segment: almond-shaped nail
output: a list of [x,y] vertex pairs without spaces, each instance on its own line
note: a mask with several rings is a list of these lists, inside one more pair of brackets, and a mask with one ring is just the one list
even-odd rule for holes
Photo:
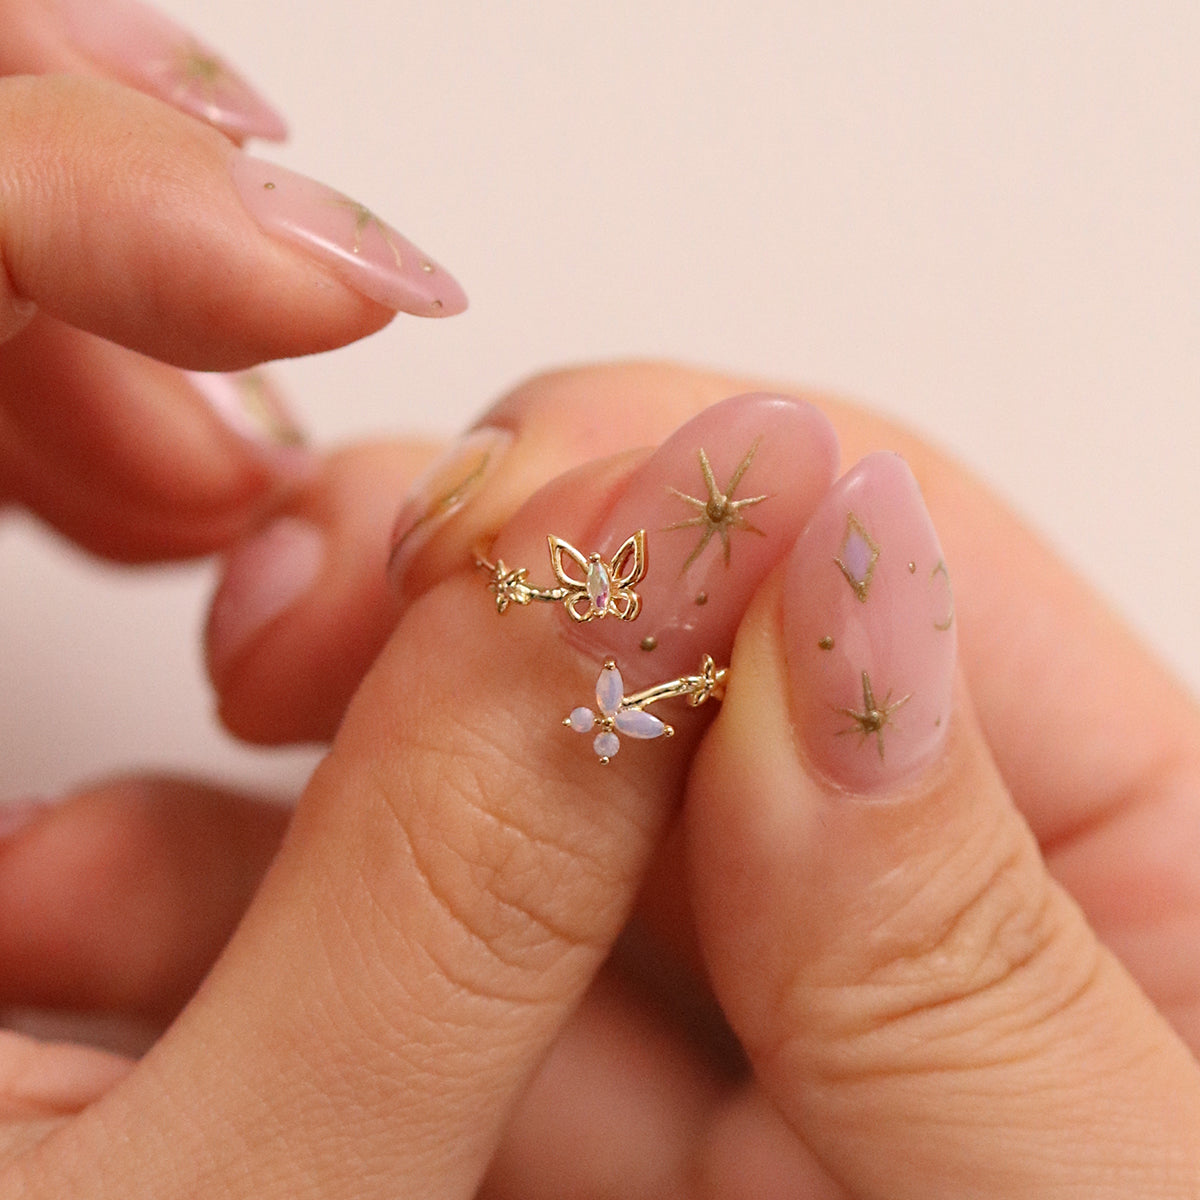
[[951,714],[956,654],[955,612],[948,568],[914,476],[899,455],[878,452],[864,459],[839,480],[820,505],[789,558],[785,584],[784,621],[793,720],[815,769],[838,786],[854,793],[878,793],[903,784],[929,765],[943,748]]
[[408,567],[418,552],[445,522],[462,509],[478,491],[512,443],[514,435],[511,431],[485,426],[469,432],[450,447],[415,481],[399,512],[393,529],[388,566],[388,580],[394,590],[401,591]]
[[245,207],[267,233],[293,245],[327,267],[347,285],[383,306],[418,316],[437,317],[456,315],[467,308],[467,297],[454,278],[428,256],[364,206],[322,183],[242,153],[231,155],[231,171],[234,184]]
[[324,563],[325,547],[323,531],[309,522],[289,516],[280,517],[233,551],[226,562],[224,574],[211,609],[206,633],[210,673],[219,680],[231,663],[274,621],[300,600],[314,584]]
[[288,136],[283,117],[217,54],[161,13],[134,0],[57,0],[68,37],[83,54],[127,83],[201,119],[239,140],[253,136],[279,142]]
[[238,372],[185,372],[186,379],[226,426],[289,473],[309,474],[314,467],[316,457],[306,449],[307,437],[291,412],[280,390],[265,371],[252,369]]
[[571,629],[580,645],[600,646],[619,661],[625,678],[638,686],[696,670],[705,653],[725,665],[738,624],[751,597],[768,572],[784,557],[834,478],[838,454],[836,437],[826,417],[807,402],[777,395],[756,393],[733,397],[707,409],[680,428],[634,472],[584,552],[611,555],[638,529],[646,529],[647,571],[637,588],[642,604],[636,620],[626,622],[608,618]]

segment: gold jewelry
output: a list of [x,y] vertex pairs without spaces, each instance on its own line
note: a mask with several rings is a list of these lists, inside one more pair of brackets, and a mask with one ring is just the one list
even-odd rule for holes
[[562,721],[563,725],[579,733],[600,729],[593,740],[593,747],[601,765],[607,764],[620,748],[619,733],[640,741],[673,736],[674,728],[646,710],[649,705],[671,698],[686,698],[692,707],[697,707],[711,699],[722,699],[728,668],[718,668],[710,655],[704,655],[698,674],[683,676],[630,695],[624,695],[624,684],[614,659],[606,658],[596,684],[596,703],[598,711],[582,706],[575,709]]
[[[539,588],[527,582],[527,568],[510,569],[501,559],[494,563],[477,553],[475,564],[490,573],[488,588],[494,595],[498,613],[504,613],[510,604],[525,606],[534,601],[561,602],[574,622],[585,622],[610,616],[627,621],[634,620],[641,610],[641,599],[634,587],[645,575],[648,563],[644,528],[628,538],[607,563],[596,552],[586,557],[563,539],[553,536],[547,538],[552,570],[560,586],[552,588]],[[568,564],[573,564],[580,574],[574,575],[568,571]]]

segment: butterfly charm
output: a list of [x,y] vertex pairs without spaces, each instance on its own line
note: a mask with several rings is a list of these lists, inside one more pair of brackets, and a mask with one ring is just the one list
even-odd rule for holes
[[640,612],[641,598],[633,588],[645,575],[648,563],[644,530],[639,530],[624,542],[607,563],[597,553],[585,557],[566,541],[554,536],[547,537],[552,568],[560,586],[555,590],[573,621],[584,622],[609,616],[626,621],[635,619]]

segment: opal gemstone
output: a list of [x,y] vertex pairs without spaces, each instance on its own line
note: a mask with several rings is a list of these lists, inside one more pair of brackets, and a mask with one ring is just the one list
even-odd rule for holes
[[595,753],[602,758],[611,758],[616,755],[619,750],[620,745],[618,737],[614,733],[606,731],[597,735],[593,743]]
[[591,730],[595,723],[595,715],[588,707],[577,707],[570,713],[569,720],[570,726],[575,732],[585,733]]
[[613,717],[618,711],[623,699],[624,685],[619,670],[614,666],[606,666],[602,670],[597,681],[596,692],[597,703],[601,713],[607,717]]
[[666,728],[664,722],[656,716],[648,712],[634,709],[617,713],[614,722],[616,728],[619,732],[636,739],[648,740],[661,736]]
[[608,572],[603,563],[596,558],[589,562],[586,583],[586,588],[593,613],[598,616],[603,616],[607,611],[611,595],[611,580]]

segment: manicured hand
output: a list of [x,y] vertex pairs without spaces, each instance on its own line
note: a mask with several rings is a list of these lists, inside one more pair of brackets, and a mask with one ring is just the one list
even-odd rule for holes
[[[539,1195],[1170,1196],[1194,1192],[1197,1102],[1192,818],[1196,735],[1194,707],[1080,584],[964,473],[892,428],[830,403],[851,468],[836,486],[833,436],[811,407],[760,393],[705,410],[652,451],[619,453],[620,444],[661,441],[665,424],[747,384],[670,369],[631,367],[540,379],[493,410],[484,434],[441,465],[406,514],[393,570],[406,612],[346,712],[336,686],[322,715],[341,729],[251,910],[194,1002],[132,1075],[12,1166],[14,1177],[52,1192],[86,1168],[94,1194],[137,1194],[138,1178],[153,1178],[157,1195],[220,1188],[232,1195],[472,1195]],[[337,636],[365,580],[351,547],[376,544],[349,514],[350,470],[322,496],[299,497],[287,515],[316,529],[322,551],[316,578],[227,657],[226,712],[246,712],[268,661],[301,628]],[[544,581],[546,534],[607,553],[644,522],[651,553],[638,622],[572,624],[559,604],[497,609],[472,547]],[[627,692],[677,675],[697,652],[732,653],[728,692],[716,720],[677,701],[672,740],[625,741],[606,767],[561,716],[588,703],[601,660],[617,656]],[[267,561],[236,558],[243,600],[253,597]],[[320,683],[316,657],[275,663],[296,682]],[[265,691],[272,737],[287,737],[287,707]],[[925,495],[894,456],[859,458],[878,445],[904,450]],[[551,479],[592,450],[616,455]],[[312,730],[319,706],[305,704],[295,728]]]

